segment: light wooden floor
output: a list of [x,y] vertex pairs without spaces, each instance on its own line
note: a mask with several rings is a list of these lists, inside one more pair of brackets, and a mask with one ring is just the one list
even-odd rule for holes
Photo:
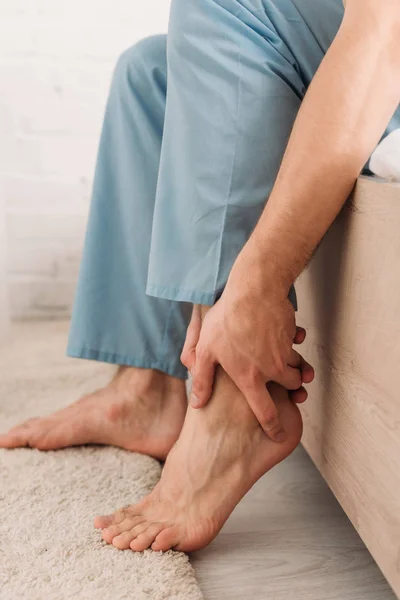
[[206,600],[394,600],[394,596],[366,548],[322,478],[303,449],[299,448],[293,455],[261,479],[238,506],[213,544],[201,551],[192,554],[192,562]]

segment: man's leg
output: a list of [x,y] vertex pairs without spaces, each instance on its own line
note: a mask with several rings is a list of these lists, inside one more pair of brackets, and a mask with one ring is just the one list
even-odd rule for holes
[[164,122],[167,77],[166,54],[166,35],[143,40],[122,55],[115,70],[106,111],[98,158],[90,216],[73,315],[68,352],[72,356],[114,363],[121,366],[109,386],[82,399],[77,403],[48,418],[33,420],[0,437],[0,445],[6,447],[29,446],[44,449],[50,449],[91,442],[110,444],[164,458],[180,432],[187,405],[185,386],[186,371],[179,361],[188,321],[188,305],[150,297],[145,294],[154,206]]
[[[307,51],[312,58],[315,71],[338,27],[343,10],[340,1],[328,0],[316,4],[313,9],[321,11],[316,21],[322,27],[315,36],[295,6],[303,3],[283,0],[173,0],[168,41],[168,92],[163,144],[154,220],[148,291],[156,296],[212,304],[224,285],[232,264],[255,225],[274,182],[294,120],[307,86],[304,65],[308,64]],[[181,435],[169,455],[160,481],[151,494],[137,505],[95,521],[95,526],[103,528],[103,539],[119,548],[167,550],[173,546],[183,551],[200,548],[213,539],[236,504],[260,476],[288,455],[301,439],[301,420],[297,407],[289,400],[288,393],[277,385],[269,385],[270,392],[276,403],[288,439],[277,445],[266,437],[242,395],[222,369],[217,372],[212,398],[205,408],[197,411],[189,407]],[[171,244],[161,227],[169,225]]]
[[[167,458],[160,481],[150,495],[138,504],[118,511],[112,515],[95,518],[95,526],[103,529],[103,539],[120,549],[131,549],[141,551],[151,546],[155,550],[167,550],[171,548],[184,551],[192,551],[204,547],[215,537],[238,502],[261,476],[289,455],[299,443],[302,432],[302,423],[300,413],[296,405],[290,400],[286,391],[278,385],[270,384],[268,388],[277,406],[280,418],[287,434],[286,442],[278,444],[271,441],[262,430],[242,394],[222,369],[218,367],[211,399],[204,408],[197,410],[189,406],[183,428],[179,438]],[[207,309],[203,308],[201,312],[203,317]]]

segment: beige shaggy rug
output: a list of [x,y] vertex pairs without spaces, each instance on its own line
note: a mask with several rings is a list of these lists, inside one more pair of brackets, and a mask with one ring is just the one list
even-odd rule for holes
[[[150,550],[140,553],[118,550],[102,541],[100,532],[92,528],[93,517],[98,514],[106,514],[120,507],[137,501],[152,489],[160,475],[160,464],[151,458],[109,447],[92,446],[48,452],[26,449],[0,450],[0,600],[126,600],[200,600],[202,596],[187,556],[178,552],[157,553]],[[0,348],[0,427],[3,431],[25,418],[48,414],[108,381],[111,369],[99,364],[64,358],[67,323],[32,323],[15,326],[9,343]]]

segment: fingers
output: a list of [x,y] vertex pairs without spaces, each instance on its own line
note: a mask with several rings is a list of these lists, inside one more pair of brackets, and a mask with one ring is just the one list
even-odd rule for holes
[[294,339],[294,343],[297,344],[302,344],[304,341],[306,337],[306,331],[304,328],[300,327],[296,327],[296,333]]
[[311,383],[313,380],[315,375],[313,367],[302,357],[299,353],[292,349],[291,356],[288,363],[289,366],[300,370],[302,383]]
[[190,372],[194,368],[196,357],[196,346],[198,342],[200,334],[201,328],[201,315],[198,306],[194,306],[192,315],[190,323],[187,330],[185,343],[181,355],[181,361],[184,365]]
[[201,408],[207,403],[212,393],[216,364],[207,353],[199,349],[196,355],[195,365],[192,374],[192,387],[190,397],[191,406],[195,408]]
[[200,336],[202,329],[202,311],[200,305],[194,305],[191,320],[187,332],[184,348],[181,355],[181,361],[188,369],[192,375],[192,388],[190,398],[191,405],[195,408],[200,408],[204,406],[211,396],[216,364],[208,351],[202,349],[202,344],[200,340]]
[[[314,370],[312,366],[307,362],[304,359],[300,354],[293,350],[292,349],[291,357],[289,363],[290,366],[296,368],[300,372],[301,382],[304,383],[311,383],[314,378]],[[306,390],[303,386],[299,386],[299,389],[289,388],[289,395],[294,402],[298,404],[305,402],[308,396],[308,392]]]
[[280,421],[278,411],[274,402],[264,382],[260,377],[257,381],[249,383],[247,382],[235,382],[245,397],[256,418],[264,431],[271,440],[277,442],[283,442],[286,438],[286,434]]
[[301,372],[299,368],[294,368],[290,366],[286,366],[283,372],[273,379],[274,381],[282,386],[287,390],[296,390],[301,387],[302,383],[302,377]]
[[301,357],[301,361],[299,366],[301,374],[301,378],[303,383],[310,383],[313,381],[315,376],[315,372],[312,366]]
[[290,357],[288,361],[288,365],[291,367],[295,368],[299,368],[303,359],[302,358],[302,357],[298,352],[293,349],[291,351]]
[[293,402],[300,404],[306,401],[308,396],[308,393],[304,387],[303,386],[298,389],[299,390],[289,391],[289,395]]

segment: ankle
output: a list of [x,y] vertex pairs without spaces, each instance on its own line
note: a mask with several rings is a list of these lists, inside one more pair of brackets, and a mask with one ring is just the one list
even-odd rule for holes
[[155,398],[164,396],[169,393],[177,393],[184,388],[184,381],[158,370],[124,366],[119,366],[117,371],[110,385],[115,386],[118,390],[131,393],[135,396],[141,396],[146,397],[151,396]]
[[202,408],[193,410],[204,415],[204,419],[207,423],[207,427],[212,431],[218,431],[225,423],[229,422],[230,427],[243,431],[248,431],[252,436],[256,433],[258,429],[263,432],[248,403],[233,381],[220,365],[218,366],[215,373],[213,391],[209,402]]

